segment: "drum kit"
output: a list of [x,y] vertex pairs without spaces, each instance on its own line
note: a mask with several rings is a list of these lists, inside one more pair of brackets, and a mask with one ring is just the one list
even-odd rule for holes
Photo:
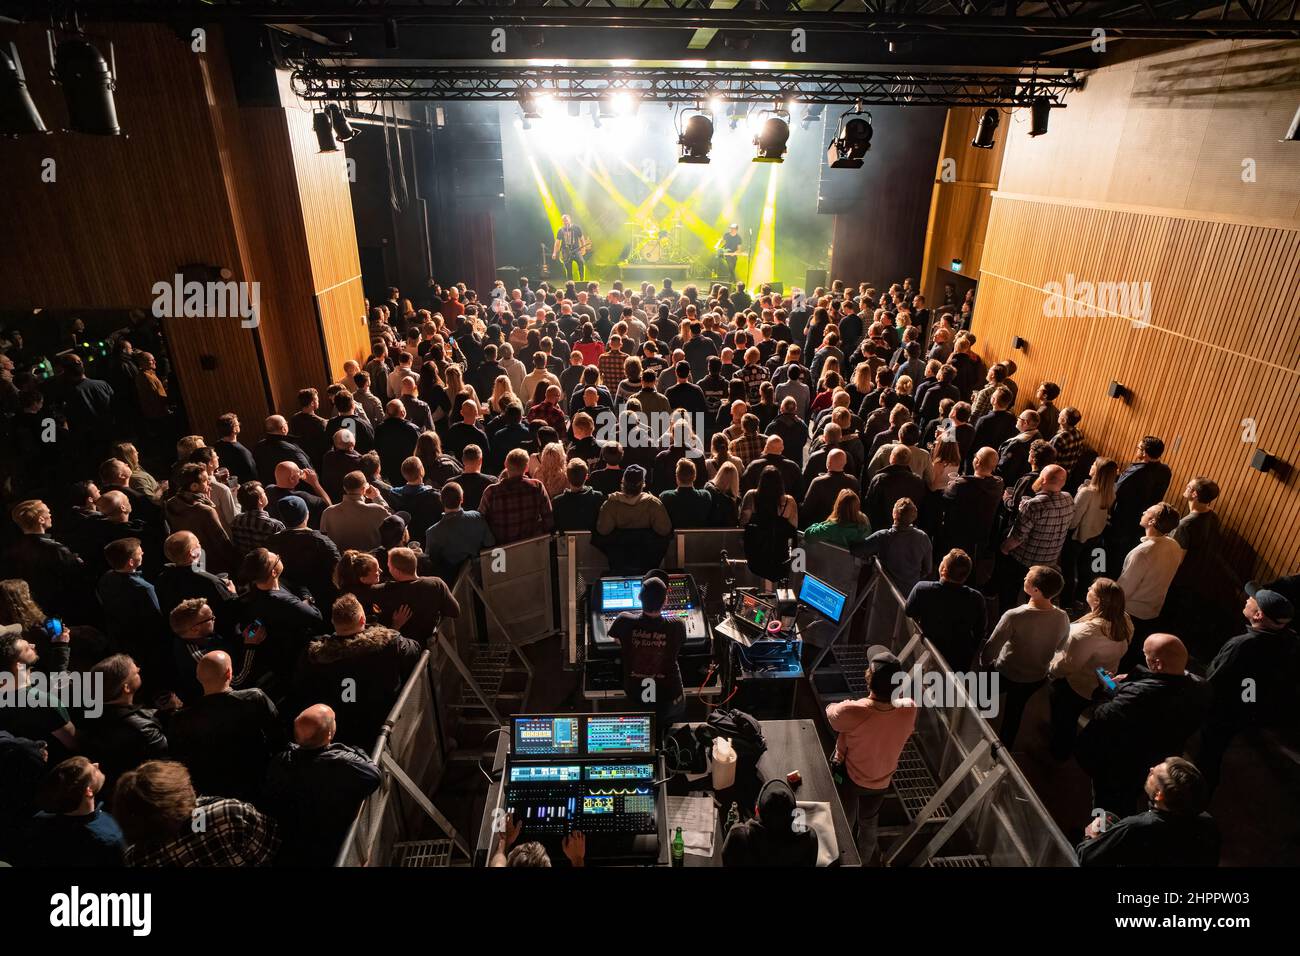
[[681,237],[682,227],[679,214],[675,214],[669,228],[664,228],[654,220],[650,219],[643,223],[632,221],[626,222],[623,227],[631,229],[632,238],[627,263],[648,263],[675,262],[681,260],[683,256]]

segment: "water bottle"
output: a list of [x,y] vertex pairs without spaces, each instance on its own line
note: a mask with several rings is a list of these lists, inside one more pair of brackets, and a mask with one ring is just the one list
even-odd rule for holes
[[740,812],[736,801],[732,801],[726,818],[724,830],[724,835],[741,822]]
[[842,761],[832,759],[831,765],[832,779],[836,785],[844,785],[846,779],[844,771],[844,765]]
[[671,851],[672,867],[682,867],[684,864],[684,855],[685,849],[682,828],[678,827],[672,842]]

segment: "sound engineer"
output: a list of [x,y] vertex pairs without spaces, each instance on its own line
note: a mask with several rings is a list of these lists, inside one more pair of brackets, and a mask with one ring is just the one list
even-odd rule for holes
[[[514,820],[513,815],[506,815],[504,829],[497,833],[493,853],[488,866],[493,868],[512,867],[531,867],[550,868],[551,862],[548,853],[541,843],[530,841],[512,847],[522,832],[522,824]],[[581,831],[573,830],[564,837],[562,844],[563,853],[573,867],[585,867],[586,837]]]
[[686,708],[678,657],[687,635],[685,621],[665,619],[661,613],[668,594],[668,586],[662,578],[649,574],[643,581],[640,595],[641,613],[626,611],[620,614],[609,627],[608,634],[620,644],[624,689],[631,704],[650,704],[655,711],[661,731],[666,731],[669,725],[682,719]]

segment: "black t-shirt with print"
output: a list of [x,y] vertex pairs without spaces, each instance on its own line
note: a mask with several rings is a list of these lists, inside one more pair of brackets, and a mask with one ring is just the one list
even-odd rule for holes
[[625,693],[633,703],[643,702],[646,678],[654,679],[654,701],[657,709],[664,709],[678,700],[683,694],[682,681],[677,659],[686,638],[685,622],[640,613],[624,612],[610,626],[609,633],[621,646]]

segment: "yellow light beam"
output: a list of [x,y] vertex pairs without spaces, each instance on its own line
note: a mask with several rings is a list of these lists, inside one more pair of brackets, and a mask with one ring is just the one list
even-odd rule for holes
[[775,280],[775,224],[777,189],[779,165],[773,164],[769,166],[769,176],[760,225],[754,251],[754,256],[750,271],[750,287]]

